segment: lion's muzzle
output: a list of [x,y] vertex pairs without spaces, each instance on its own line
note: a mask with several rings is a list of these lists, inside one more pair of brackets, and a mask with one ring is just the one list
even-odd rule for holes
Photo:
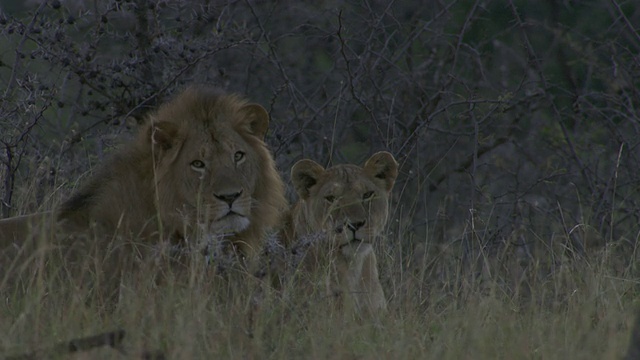
[[234,202],[242,195],[242,190],[238,191],[225,193],[220,194],[214,193],[215,198],[224,202],[228,204],[230,208],[232,207]]
[[354,242],[361,242],[365,243],[370,242],[369,230],[366,226],[366,220],[361,220],[353,221],[349,220],[333,228],[336,235],[342,238],[342,241],[340,241],[340,246],[347,245]]
[[246,229],[249,225],[250,221],[248,216],[250,212],[250,202],[243,194],[243,190],[232,190],[234,191],[216,192],[213,194],[215,199],[214,210],[210,228],[213,233],[237,233]]

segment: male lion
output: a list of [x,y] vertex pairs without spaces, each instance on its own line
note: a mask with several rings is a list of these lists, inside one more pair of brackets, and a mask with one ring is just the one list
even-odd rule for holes
[[295,253],[305,252],[300,267],[301,271],[312,272],[329,265],[330,275],[326,278],[328,295],[337,295],[348,294],[344,300],[353,304],[358,312],[373,312],[386,309],[385,296],[379,280],[376,257],[373,248],[373,242],[382,235],[388,216],[388,199],[398,173],[398,164],[389,152],[378,152],[369,158],[363,167],[349,164],[339,165],[326,169],[312,160],[304,159],[297,162],[291,170],[291,178],[299,199],[292,208],[285,223],[283,238],[286,244]]
[[[198,241],[198,236],[225,238],[239,254],[252,261],[261,251],[266,230],[278,224],[280,215],[287,205],[284,195],[284,185],[275,167],[274,161],[263,140],[267,131],[269,120],[268,112],[259,105],[250,103],[235,95],[225,94],[208,87],[192,86],[148,116],[146,124],[142,126],[136,140],[124,146],[91,177],[86,184],[54,211],[61,228],[66,232],[84,232],[90,230],[107,238],[118,237],[153,245],[165,240],[181,245]],[[22,222],[4,222],[12,228],[3,232],[0,225],[0,236],[17,236],[15,229],[27,228]]]

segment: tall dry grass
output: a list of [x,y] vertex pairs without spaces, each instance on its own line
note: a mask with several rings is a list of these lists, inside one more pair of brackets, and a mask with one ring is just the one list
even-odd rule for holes
[[[462,247],[432,248],[426,238],[416,250],[402,249],[398,238],[410,235],[399,222],[391,221],[389,227],[390,236],[378,248],[381,278],[389,301],[389,312],[374,318],[362,319],[346,312],[325,296],[321,288],[315,293],[301,292],[299,283],[290,283],[281,291],[273,290],[254,277],[237,270],[230,270],[223,277],[197,259],[189,268],[143,267],[123,278],[117,302],[97,290],[107,274],[102,274],[100,249],[86,247],[84,255],[71,257],[64,249],[49,247],[28,258],[0,283],[0,355],[22,354],[51,346],[62,341],[118,329],[127,331],[123,346],[129,355],[158,350],[168,358],[196,358],[415,359],[493,359],[500,358],[567,359],[620,359],[626,350],[636,309],[635,296],[634,261],[618,267],[614,246],[583,257],[572,256],[562,249],[544,249],[534,261],[524,262],[515,256],[516,249],[507,247],[492,256],[480,253],[471,259],[460,256]],[[80,354],[80,358],[123,358],[123,354],[106,346]],[[464,227],[460,236],[478,236],[482,229]]]

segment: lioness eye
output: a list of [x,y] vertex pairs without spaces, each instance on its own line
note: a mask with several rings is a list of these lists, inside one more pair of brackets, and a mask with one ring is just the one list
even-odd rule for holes
[[245,153],[241,151],[237,151],[234,155],[234,160],[237,164],[238,163],[243,159],[244,159]]
[[374,191],[369,191],[363,194],[363,200],[367,200],[371,199],[374,195]]
[[200,160],[195,160],[191,162],[191,167],[194,169],[203,169],[205,166],[204,162]]
[[328,196],[327,197],[326,195],[325,200],[331,203],[333,203],[335,200],[335,196],[331,195]]

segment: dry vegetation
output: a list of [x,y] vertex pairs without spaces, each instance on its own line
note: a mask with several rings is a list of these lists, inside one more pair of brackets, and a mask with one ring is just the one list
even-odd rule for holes
[[[377,150],[390,150],[399,161],[402,169],[394,191],[388,238],[378,245],[381,279],[389,300],[389,313],[372,320],[359,320],[346,316],[321,295],[301,298],[291,286],[282,293],[261,290],[257,280],[239,272],[215,277],[210,268],[197,266],[155,287],[152,273],[137,273],[124,280],[121,299],[114,309],[89,285],[99,282],[98,248],[71,262],[57,249],[48,249],[0,274],[0,356],[49,348],[62,341],[118,329],[127,330],[123,345],[130,354],[159,350],[169,358],[400,358],[475,359],[479,358],[620,359],[626,350],[637,309],[640,159],[640,7],[634,1],[451,1],[407,2],[363,1],[268,2],[255,1],[54,1],[0,2],[0,143],[1,217],[52,208],[71,193],[120,141],[128,138],[145,112],[188,83],[204,82],[244,94],[267,108],[273,120],[267,139],[285,179],[293,162],[306,157],[324,164],[361,161]],[[106,348],[89,351],[88,356],[121,357],[119,351]],[[3,269],[16,258],[11,250],[0,255]]]

